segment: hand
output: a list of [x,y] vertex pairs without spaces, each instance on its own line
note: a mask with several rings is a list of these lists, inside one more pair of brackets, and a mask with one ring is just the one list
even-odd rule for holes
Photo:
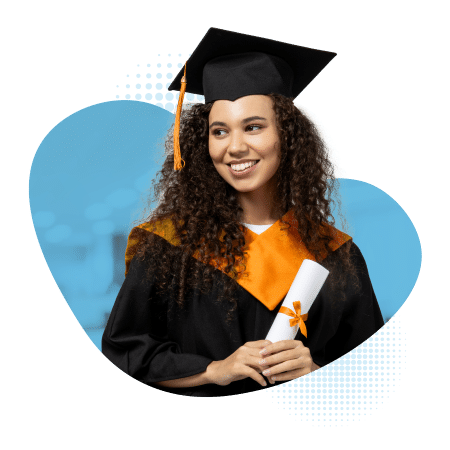
[[263,376],[260,374],[264,368],[259,363],[261,360],[260,350],[265,347],[272,345],[270,341],[266,340],[248,342],[240,347],[232,354],[224,360],[218,361],[214,361],[207,366],[206,375],[210,382],[216,384],[223,386],[227,385],[234,381],[241,380],[248,377],[252,378],[262,386],[266,386],[267,384]]
[[262,373],[266,376],[272,385],[277,381],[288,381],[300,377],[320,368],[313,361],[309,349],[303,345],[302,341],[294,340],[284,340],[266,346],[260,353],[263,359],[260,364],[264,369]]

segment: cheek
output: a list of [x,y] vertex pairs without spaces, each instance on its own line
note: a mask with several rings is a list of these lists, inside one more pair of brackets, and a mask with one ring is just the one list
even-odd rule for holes
[[214,163],[218,162],[218,161],[220,157],[220,152],[219,152],[217,147],[211,139],[210,138],[208,146],[209,154],[211,158]]
[[281,158],[281,155],[280,144],[278,139],[275,139],[271,140],[266,140],[264,144],[266,145],[260,147],[258,151],[258,152],[261,156],[267,160],[273,161],[277,160],[278,162]]
[[273,133],[266,133],[268,134],[263,134],[255,136],[252,143],[252,147],[259,153],[262,155],[260,156],[269,157],[274,156],[277,152],[279,154],[280,142],[277,134]]

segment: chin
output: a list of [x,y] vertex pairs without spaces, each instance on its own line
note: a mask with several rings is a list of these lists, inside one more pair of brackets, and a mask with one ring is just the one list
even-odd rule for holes
[[258,185],[246,185],[233,184],[229,183],[237,192],[245,193],[255,191],[257,190],[262,186]]

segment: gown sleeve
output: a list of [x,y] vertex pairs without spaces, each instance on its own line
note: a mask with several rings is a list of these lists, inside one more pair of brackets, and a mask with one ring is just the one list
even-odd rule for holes
[[169,339],[167,331],[166,299],[157,296],[154,278],[148,277],[145,261],[135,256],[131,261],[128,273],[116,299],[102,338],[102,353],[115,365],[134,378],[146,384],[191,376],[205,371],[212,359],[199,355],[182,352],[178,344]]

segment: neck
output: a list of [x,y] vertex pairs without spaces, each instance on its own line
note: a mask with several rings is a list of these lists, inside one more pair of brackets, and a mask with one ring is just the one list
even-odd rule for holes
[[243,210],[242,222],[245,223],[259,225],[263,225],[272,224],[282,217],[283,213],[280,209],[280,204],[276,201],[275,190],[274,188],[265,187],[265,189],[260,189],[256,191],[248,192],[239,192],[238,195],[239,202]]

